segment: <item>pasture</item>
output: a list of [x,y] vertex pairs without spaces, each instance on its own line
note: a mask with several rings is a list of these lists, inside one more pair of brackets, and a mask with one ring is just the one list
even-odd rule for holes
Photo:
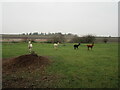
[[[101,43],[95,43],[95,45],[92,50],[87,50],[86,44],[82,44],[80,45],[78,50],[74,50],[73,47],[74,43],[66,43],[65,46],[62,44],[59,45],[58,50],[53,49],[53,44],[39,43],[33,43],[33,51],[34,51],[40,56],[44,56],[48,57],[51,61],[51,64],[45,67],[44,75],[43,73],[42,75],[38,68],[32,72],[30,73],[26,71],[27,72],[21,72],[25,70],[23,70],[14,72],[15,73],[5,74],[3,72],[3,88],[10,87],[27,88],[25,87],[32,88],[80,88],[117,88],[118,86],[118,44],[116,43],[109,43],[105,44]],[[2,46],[2,59],[16,57],[21,55],[28,54],[28,43],[3,43]],[[40,78],[48,78],[45,80]],[[22,81],[21,79],[22,76]]]

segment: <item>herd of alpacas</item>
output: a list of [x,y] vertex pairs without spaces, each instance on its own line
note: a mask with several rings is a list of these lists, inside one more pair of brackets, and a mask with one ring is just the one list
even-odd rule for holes
[[[30,54],[32,52],[32,48],[33,46],[30,40],[28,42],[28,47]],[[91,49],[91,51],[94,45],[94,42],[91,44],[86,45],[89,51],[90,47]],[[55,43],[54,44],[54,49],[56,49],[57,51],[59,44],[59,42]],[[74,49],[78,49],[78,48],[80,45],[80,43],[73,45]]]

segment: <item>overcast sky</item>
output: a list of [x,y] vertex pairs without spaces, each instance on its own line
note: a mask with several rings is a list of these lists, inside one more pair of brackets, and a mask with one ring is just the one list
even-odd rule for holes
[[21,33],[26,32],[24,33],[37,32],[46,32],[46,33],[50,32],[54,32],[71,33],[81,35],[91,34],[99,36],[118,36],[118,3],[116,2],[6,2],[2,3],[2,33],[12,34],[13,33]]

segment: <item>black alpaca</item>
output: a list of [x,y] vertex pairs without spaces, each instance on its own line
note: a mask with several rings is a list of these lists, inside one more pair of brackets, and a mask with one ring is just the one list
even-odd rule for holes
[[78,47],[80,44],[79,42],[78,45],[74,45],[74,49],[78,49]]

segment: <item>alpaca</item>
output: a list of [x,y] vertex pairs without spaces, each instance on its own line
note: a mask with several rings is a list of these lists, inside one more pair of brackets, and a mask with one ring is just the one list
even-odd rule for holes
[[29,41],[28,46],[29,52],[31,53],[33,45],[32,45],[31,41]]
[[54,47],[56,50],[59,44],[59,41],[58,43],[54,43]]
[[78,47],[80,44],[79,42],[78,45],[74,45],[74,49],[78,49]]
[[94,43],[93,43],[89,45],[87,45],[89,51],[89,48],[91,48],[91,51],[94,45]]
[[29,44],[32,42],[29,40],[28,43]]

